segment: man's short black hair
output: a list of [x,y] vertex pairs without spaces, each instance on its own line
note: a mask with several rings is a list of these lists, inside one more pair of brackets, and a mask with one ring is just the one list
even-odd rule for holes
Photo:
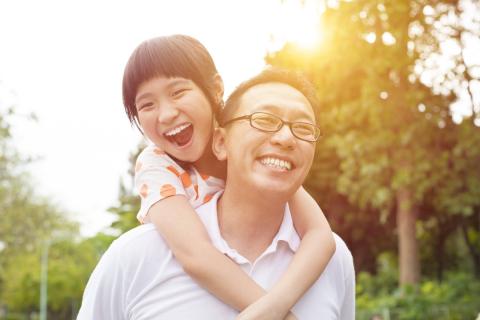
[[312,106],[317,122],[318,122],[317,112],[319,107],[319,103],[315,88],[312,83],[305,78],[301,73],[295,71],[273,67],[268,67],[259,74],[240,84],[231,94],[227,100],[223,109],[220,114],[219,121],[221,127],[224,123],[233,118],[239,106],[241,97],[249,89],[259,84],[275,82],[282,83],[290,86],[301,92],[306,98]]

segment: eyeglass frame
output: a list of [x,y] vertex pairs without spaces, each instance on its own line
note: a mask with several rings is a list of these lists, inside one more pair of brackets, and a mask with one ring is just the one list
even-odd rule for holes
[[[248,119],[251,127],[258,130],[263,132],[267,132],[271,133],[278,132],[282,129],[284,125],[288,126],[293,136],[303,141],[310,142],[317,142],[322,135],[320,127],[311,123],[298,121],[294,122],[284,120],[278,116],[267,112],[257,111],[259,112],[254,112],[248,115],[240,116],[229,120],[223,123],[220,127],[224,127],[235,121],[244,120]],[[252,117],[256,114],[264,114],[280,120],[281,125],[275,130],[267,130],[254,126],[252,122]],[[305,124],[311,126],[316,129],[314,134],[316,135],[315,140],[310,140],[297,136],[291,126],[296,124]]]

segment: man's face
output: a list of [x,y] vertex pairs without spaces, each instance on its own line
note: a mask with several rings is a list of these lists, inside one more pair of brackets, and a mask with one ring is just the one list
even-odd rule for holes
[[[241,192],[250,190],[263,193],[272,191],[279,196],[290,198],[303,182],[312,164],[316,143],[300,140],[293,135],[288,125],[284,125],[278,132],[264,132],[252,127],[248,119],[232,122],[219,134],[223,134],[224,141],[220,149],[224,148],[223,157],[227,159],[227,185],[231,184]],[[314,113],[309,102],[303,94],[291,86],[277,82],[258,84],[247,90],[240,99],[238,109],[233,118],[252,114],[254,112],[266,112],[277,116],[285,121],[315,123]]]

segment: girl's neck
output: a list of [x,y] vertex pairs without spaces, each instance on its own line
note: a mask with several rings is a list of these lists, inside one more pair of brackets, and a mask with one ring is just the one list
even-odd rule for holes
[[226,161],[219,161],[213,153],[212,148],[207,148],[202,156],[196,162],[192,163],[195,167],[200,173],[218,178],[225,180],[226,176]]

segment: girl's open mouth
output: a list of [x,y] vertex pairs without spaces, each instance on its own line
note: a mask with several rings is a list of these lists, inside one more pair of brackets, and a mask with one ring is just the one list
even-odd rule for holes
[[181,147],[187,144],[191,139],[193,135],[193,124],[189,123],[180,126],[166,133],[164,133],[164,135],[170,142],[174,143],[178,146]]

